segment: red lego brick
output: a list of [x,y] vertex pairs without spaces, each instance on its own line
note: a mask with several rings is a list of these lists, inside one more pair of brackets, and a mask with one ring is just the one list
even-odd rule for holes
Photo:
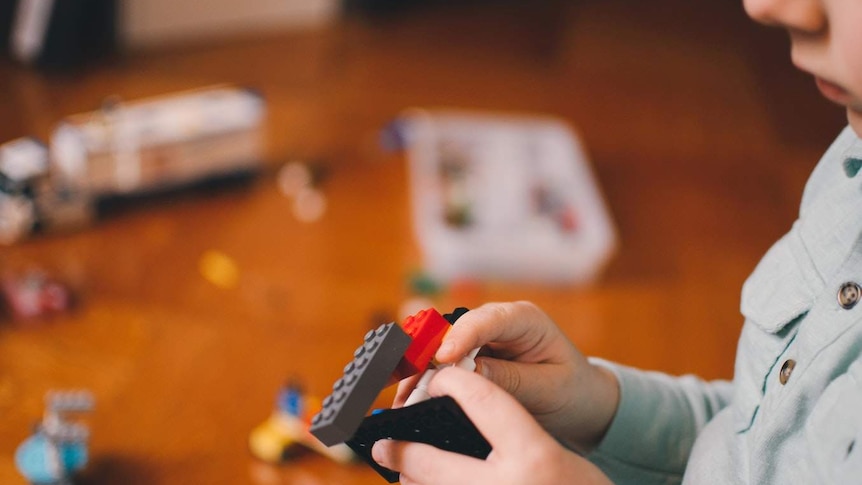
[[428,366],[431,360],[441,344],[444,336],[450,327],[450,323],[435,309],[429,308],[405,319],[402,325],[403,330],[413,339],[392,376],[397,381],[424,371]]

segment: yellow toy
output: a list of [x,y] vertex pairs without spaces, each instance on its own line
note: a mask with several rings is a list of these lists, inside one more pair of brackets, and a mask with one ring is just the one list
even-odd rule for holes
[[304,449],[311,449],[339,463],[347,463],[354,460],[355,455],[346,444],[342,443],[331,447],[325,446],[309,432],[310,420],[322,408],[319,399],[309,398],[304,395],[300,387],[289,382],[279,393],[276,402],[276,409],[268,419],[253,429],[249,437],[249,447],[252,454],[263,461],[276,464],[283,463]]

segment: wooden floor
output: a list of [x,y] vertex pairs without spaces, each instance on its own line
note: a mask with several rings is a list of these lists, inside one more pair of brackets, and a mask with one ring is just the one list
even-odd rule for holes
[[[45,138],[61,117],[95,108],[107,94],[130,99],[223,82],[259,87],[270,103],[269,160],[273,167],[296,157],[325,161],[330,171],[324,186],[330,207],[321,222],[298,223],[269,175],[248,189],[201,197],[180,197],[128,211],[76,234],[42,238],[0,250],[0,264],[6,269],[37,264],[71,281],[83,298],[77,311],[36,329],[21,329],[4,320],[0,328],[0,484],[21,484],[11,457],[42,411],[42,396],[48,389],[82,387],[94,391],[98,407],[92,418],[91,464],[83,482],[97,484],[277,484],[379,484],[383,481],[364,466],[342,467],[312,454],[277,469],[258,462],[247,453],[247,433],[269,414],[277,388],[290,376],[302,378],[311,394],[324,395],[377,313],[394,314],[409,293],[405,276],[420,263],[409,220],[405,163],[400,158],[382,153],[376,145],[377,130],[406,106],[443,106],[560,115],[580,131],[616,223],[622,245],[600,280],[590,287],[549,287],[496,283],[445,292],[434,302],[443,309],[495,300],[531,299],[545,308],[585,352],[637,366],[714,378],[731,378],[737,337],[742,321],[738,311],[739,288],[762,254],[793,222],[807,175],[844,122],[843,111],[820,100],[812,81],[790,67],[786,34],[753,25],[735,2],[585,0],[578,2],[507,2],[420,9],[390,18],[343,21],[325,29],[131,54],[112,64],[71,75],[43,76],[9,64],[0,64],[0,141],[31,134]],[[196,266],[207,249],[223,250],[240,265],[238,288],[224,291],[203,279]]]

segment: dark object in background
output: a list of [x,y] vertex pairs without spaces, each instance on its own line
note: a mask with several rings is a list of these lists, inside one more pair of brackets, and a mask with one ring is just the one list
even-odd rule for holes
[[499,4],[500,0],[342,0],[343,11],[349,14],[353,14],[373,16],[384,16],[414,9],[427,7],[431,8],[449,5],[460,6],[467,4],[476,4],[487,3],[490,8],[495,8],[495,4]]
[[[431,45],[443,44],[453,47],[450,56],[463,56],[468,59],[497,55],[501,51],[508,53],[514,59],[529,59],[540,68],[557,65],[566,37],[571,30],[571,19],[582,3],[566,0],[341,0],[345,16],[359,20],[378,28],[419,17],[429,17],[434,28],[424,29],[418,36]],[[477,28],[475,22],[477,18],[482,18],[483,28]]]
[[18,1],[16,0],[8,0],[0,2],[0,51],[7,53],[9,52],[11,28]]
[[93,61],[105,58],[117,52],[118,24],[118,0],[7,0],[0,9],[0,45],[7,56],[25,64],[52,70],[63,70],[81,67]]
[[375,15],[391,13],[425,3],[428,3],[428,0],[343,0],[344,11],[353,14],[366,14]]

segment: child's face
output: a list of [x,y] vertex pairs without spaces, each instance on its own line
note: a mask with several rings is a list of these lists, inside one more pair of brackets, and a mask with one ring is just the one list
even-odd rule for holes
[[784,27],[789,32],[792,46],[791,56],[794,64],[802,70],[812,74],[821,93],[830,100],[846,107],[849,123],[858,136],[862,136],[862,0],[744,0],[745,9],[752,18],[764,24]]

